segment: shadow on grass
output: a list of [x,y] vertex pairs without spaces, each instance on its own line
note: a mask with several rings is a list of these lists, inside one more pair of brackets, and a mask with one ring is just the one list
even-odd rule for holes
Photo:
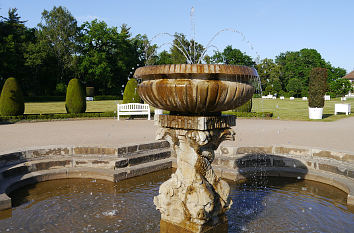
[[335,114],[323,114],[322,117],[324,119],[328,118],[334,115]]

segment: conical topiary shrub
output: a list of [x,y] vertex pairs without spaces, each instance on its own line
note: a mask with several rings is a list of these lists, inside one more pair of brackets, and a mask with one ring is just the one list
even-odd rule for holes
[[324,100],[324,96],[326,92],[327,86],[327,69],[325,68],[313,68],[310,73],[309,84],[309,107],[312,108],[323,108],[324,106],[325,101]]
[[141,99],[137,91],[137,86],[138,84],[136,79],[134,77],[127,82],[123,95],[123,104],[128,103],[140,103],[141,101]]
[[86,100],[85,91],[81,83],[78,79],[74,78],[75,79],[71,79],[69,83],[67,88],[66,99],[66,103],[65,105],[67,113],[84,113],[86,110]]
[[0,102],[0,115],[7,116],[14,116],[23,115],[25,107],[24,104],[24,100],[22,90],[17,80],[16,79],[11,77],[7,79],[4,85],[1,93]]

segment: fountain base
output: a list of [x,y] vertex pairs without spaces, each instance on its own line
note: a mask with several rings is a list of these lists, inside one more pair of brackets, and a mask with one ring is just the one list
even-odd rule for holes
[[215,156],[214,152],[223,140],[234,140],[234,133],[230,126],[235,126],[235,117],[231,116],[191,116],[169,115],[160,115],[158,121],[161,127],[156,138],[168,140],[177,158],[177,169],[170,179],[160,186],[159,195],[154,198],[154,203],[161,214],[162,221],[187,229],[192,232],[213,232],[210,230],[218,228],[227,222],[225,213],[230,207],[232,202],[229,197],[230,189],[228,184],[215,175],[211,165]]
[[226,217],[224,216],[225,221],[221,220],[218,224],[214,225],[210,224],[201,225],[193,224],[189,222],[183,222],[177,225],[178,224],[168,222],[163,220],[160,221],[160,233],[182,233],[180,232],[187,233],[193,233],[197,232],[206,233],[227,233],[228,231],[228,223]]

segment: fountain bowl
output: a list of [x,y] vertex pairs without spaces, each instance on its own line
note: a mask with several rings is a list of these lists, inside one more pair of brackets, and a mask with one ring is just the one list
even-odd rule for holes
[[252,96],[255,90],[253,83],[257,80],[258,74],[254,67],[214,64],[173,64],[171,65],[161,65],[140,67],[135,72],[134,77],[143,81],[138,85],[138,93],[145,102],[157,108],[167,110],[173,112],[194,115],[208,115],[217,113],[238,107],[248,101]]

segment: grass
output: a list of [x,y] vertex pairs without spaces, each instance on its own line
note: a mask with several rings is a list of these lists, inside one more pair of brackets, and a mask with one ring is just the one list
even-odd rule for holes
[[[25,114],[47,114],[52,113],[50,114],[59,113],[66,113],[65,104],[65,102],[45,102],[39,103],[35,102],[28,102],[30,103],[25,103]],[[117,103],[123,102],[120,100],[106,100],[104,101],[87,101],[87,107],[86,112],[112,112],[116,111],[117,105]]]
[[[284,100],[276,99],[275,100],[271,99],[262,99],[258,98],[253,100],[253,104],[252,111],[259,112],[273,112],[273,119],[290,120],[309,120],[308,115],[308,101],[305,101],[300,98],[296,98],[295,100],[289,100],[289,98]],[[321,121],[333,121],[344,118],[349,117],[341,113],[337,115],[334,115],[334,107],[336,103],[350,103],[353,108],[354,104],[354,98],[348,98],[347,101],[341,101],[340,98],[336,98],[329,101],[325,101],[325,104],[323,112],[323,118]],[[314,121],[318,121],[320,120],[312,120]]]
[[[290,120],[302,120],[306,121],[310,119],[308,119],[308,101],[304,101],[301,99],[289,100],[289,98],[284,100],[276,99],[277,100],[270,99],[266,99],[254,98],[253,103],[252,112],[273,112],[273,119]],[[25,114],[35,114],[62,113],[66,113],[65,106],[65,102],[55,102],[33,103],[30,102],[25,104]],[[339,100],[341,98],[336,98],[325,102],[323,119],[319,121],[333,121],[344,118],[349,117],[344,114],[334,115],[334,107],[335,103],[349,103],[354,107],[354,98],[348,100],[343,102]],[[116,111],[116,104],[122,101],[110,100],[105,100],[101,101],[87,101],[87,112],[112,112]],[[151,108],[152,112],[155,108]]]

